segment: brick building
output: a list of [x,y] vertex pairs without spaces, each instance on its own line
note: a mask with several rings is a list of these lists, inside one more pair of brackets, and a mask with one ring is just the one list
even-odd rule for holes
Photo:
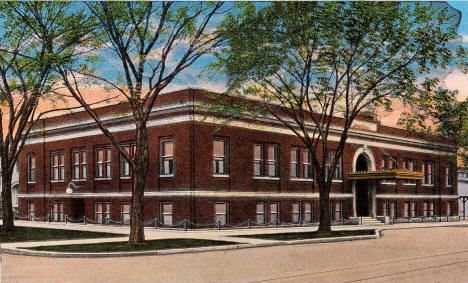
[[[189,89],[161,95],[148,123],[150,162],[144,208],[145,220],[157,217],[167,226],[187,219],[195,223],[210,223],[235,224],[250,219],[262,224],[278,220],[286,223],[319,221],[319,191],[314,183],[309,154],[297,137],[275,120],[265,119],[260,123],[244,118],[225,124],[223,118],[211,115],[198,106],[209,99],[202,90]],[[446,164],[444,157],[457,149],[441,137],[423,135],[382,125],[368,117],[358,117],[350,133],[341,164],[335,174],[330,196],[333,220],[354,219],[359,216],[415,217],[458,214],[456,171],[453,164]],[[66,215],[74,219],[85,216],[101,223],[107,217],[114,221],[128,221],[131,191],[131,176],[129,166],[84,111],[44,119],[27,141],[20,162],[20,183],[19,206],[20,214],[38,217],[49,216],[52,221],[63,221]],[[131,153],[134,146],[133,124],[128,122],[125,103],[98,108],[103,121]],[[330,137],[332,149],[338,139],[340,119],[336,118],[334,132]],[[334,154],[332,150],[326,156]]]

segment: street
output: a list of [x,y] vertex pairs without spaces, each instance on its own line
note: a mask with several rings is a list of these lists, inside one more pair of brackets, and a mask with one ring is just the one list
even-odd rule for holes
[[318,244],[285,246],[171,255],[92,259],[64,258],[49,258],[20,256],[3,254],[2,264],[2,282],[430,282],[468,282],[468,227],[432,227],[428,228],[392,230],[383,231],[383,237],[376,240]]

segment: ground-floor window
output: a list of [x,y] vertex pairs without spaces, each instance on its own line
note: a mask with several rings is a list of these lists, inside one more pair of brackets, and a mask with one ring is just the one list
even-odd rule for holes
[[389,203],[389,211],[390,217],[395,218],[397,217],[397,203],[394,201],[393,201]]
[[279,223],[279,203],[275,202],[271,203],[270,204],[270,212],[269,210],[270,215],[270,219],[269,219],[271,223],[277,222],[278,221]]
[[163,225],[170,226],[174,225],[173,224],[173,204],[171,203],[162,203],[161,207],[162,221]]
[[227,216],[228,210],[228,204],[223,202],[221,203],[216,203],[215,206],[215,223],[223,226],[227,225],[227,220],[228,214]]
[[293,203],[292,212],[292,222],[294,223],[298,223],[302,220],[301,217],[301,203],[299,202],[295,202]]
[[417,204],[416,202],[412,202],[410,203],[411,217],[416,217],[417,215]]
[[388,216],[388,201],[383,201],[381,204],[382,216]]
[[434,215],[434,202],[430,202],[428,203],[429,211],[429,217],[433,217]]
[[334,206],[334,214],[335,220],[341,220],[342,218],[342,202],[336,202]]
[[130,207],[131,207],[130,203],[126,202],[125,203],[121,203],[121,220],[123,224],[128,224],[130,221]]
[[446,202],[446,206],[447,214],[445,215],[449,216],[452,216],[452,203],[450,202]]
[[305,222],[309,223],[314,222],[314,206],[312,202],[306,202],[304,205],[304,210]]
[[110,220],[110,203],[106,202],[98,202],[100,203],[96,203],[95,210],[95,217],[96,223],[104,223],[102,222],[109,218]]
[[55,222],[59,222],[64,221],[63,206],[63,204],[61,203],[55,202],[57,203],[52,203],[51,208],[51,221]]
[[256,220],[257,224],[264,224],[265,222],[265,202],[257,202],[256,207]]
[[410,202],[404,202],[404,217],[407,217],[405,218],[409,217],[409,210]]
[[33,202],[29,202],[28,205],[28,220],[33,221],[35,216],[35,204]]

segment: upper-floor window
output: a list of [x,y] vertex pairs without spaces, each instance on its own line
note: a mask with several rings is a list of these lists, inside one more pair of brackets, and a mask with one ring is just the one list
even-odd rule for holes
[[452,166],[448,165],[445,169],[445,173],[446,185],[447,187],[451,187],[453,183],[453,179]]
[[426,185],[433,185],[434,183],[434,162],[432,161],[424,161],[422,165],[422,170],[424,175],[422,183]]
[[[331,165],[335,156],[335,152],[333,151],[328,151],[327,153],[325,165],[325,178],[327,179],[329,175],[331,169]],[[336,180],[342,179],[342,157],[340,157],[336,164],[335,173],[334,171],[333,179],[338,179]]]
[[34,154],[32,153],[30,154],[28,154],[27,159],[28,164],[27,165],[27,170],[28,168],[27,174],[28,178],[28,182],[32,182],[30,183],[36,182],[36,159]]
[[111,150],[110,146],[105,146],[107,147],[100,147],[96,149],[96,178],[111,178]]
[[87,163],[86,150],[84,149],[80,149],[76,150],[72,150],[72,179],[75,180],[85,180],[87,177]]
[[385,155],[383,156],[382,157],[382,162],[381,166],[382,170],[389,170],[396,169],[397,167],[397,158],[395,157]]
[[257,144],[255,144],[254,147],[254,160],[253,162],[254,176],[263,176],[263,165],[264,161],[263,152],[263,145]]
[[295,178],[300,177],[300,165],[299,167],[300,161],[300,153],[299,148],[292,148],[291,151],[291,161],[290,172],[291,178]]
[[63,181],[64,179],[65,172],[64,159],[64,153],[62,152],[57,152],[55,153],[51,153],[51,181]]
[[[254,159],[253,164],[254,172],[254,176],[258,176],[279,177],[279,146],[275,144],[265,144],[267,145],[259,144],[254,144]],[[266,153],[266,161],[265,159],[265,155],[264,150]]]
[[[130,178],[131,174],[131,167],[129,162],[124,158],[122,154],[120,154],[120,177],[123,178]],[[136,148],[135,144],[128,144],[122,146],[124,149],[128,154],[133,161],[136,149]]]
[[160,141],[160,147],[161,151],[160,160],[160,174],[163,175],[173,175],[174,173],[174,144],[172,139],[165,139]]
[[[415,171],[416,165],[416,161],[413,159],[404,159],[403,162],[403,166],[405,170],[410,171]],[[405,180],[405,183],[408,184],[416,184],[416,180]]]
[[223,138],[215,138],[213,141],[213,174],[228,174],[228,151],[229,153],[228,146],[228,140]]
[[313,173],[312,168],[310,150],[304,148],[295,147],[291,149],[291,178],[313,178]]

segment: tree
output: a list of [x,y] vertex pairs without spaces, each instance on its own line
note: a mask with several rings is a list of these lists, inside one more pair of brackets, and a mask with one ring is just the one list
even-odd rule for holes
[[[445,4],[377,2],[276,2],[262,7],[251,3],[241,4],[236,11],[229,14],[218,30],[218,35],[222,37],[224,44],[222,50],[215,53],[218,60],[212,67],[216,72],[220,70],[228,76],[229,93],[237,95],[252,96],[263,102],[266,113],[279,121],[297,135],[312,154],[315,183],[318,187],[320,198],[320,232],[331,231],[329,197],[334,172],[342,155],[349,131],[356,117],[363,111],[375,111],[382,108],[391,109],[393,100],[404,98],[409,100],[417,96],[417,76],[436,68],[444,68],[464,55],[465,50],[454,43],[457,36],[458,19],[449,6]],[[335,152],[330,161],[331,166],[326,165],[327,154],[332,148]],[[328,139],[332,135],[338,135],[339,140],[335,145]],[[341,127],[339,134],[334,130],[336,126]]]
[[[99,24],[94,45],[101,47],[100,52],[118,60],[121,67],[115,71],[116,75],[100,74],[87,63],[81,64],[72,64],[58,68],[66,86],[71,94],[84,108],[97,124],[101,131],[112,143],[129,163],[132,169],[133,183],[132,193],[129,243],[136,244],[144,241],[143,212],[143,200],[149,162],[147,124],[150,113],[160,94],[174,79],[177,75],[191,66],[202,56],[218,45],[219,41],[217,36],[213,34],[210,24],[219,13],[223,3],[141,2],[87,2],[88,9],[98,20]],[[135,124],[136,148],[133,160],[129,154],[121,145],[116,137],[107,129],[94,109],[90,107],[82,93],[81,87],[83,76],[86,80],[97,82],[118,91],[124,98],[130,109],[129,119]]]
[[5,2],[0,4],[0,18],[3,25],[0,42],[0,117],[2,121],[0,125],[0,150],[2,183],[3,231],[14,231],[12,204],[11,182],[13,169],[23,148],[25,141],[24,137],[28,135],[36,122],[42,115],[61,109],[38,111],[38,105],[41,98],[51,99],[53,92],[60,88],[60,77],[52,71],[58,65],[73,60],[73,55],[70,51],[72,47],[82,40],[87,31],[89,17],[87,17],[77,9],[72,15],[67,11],[71,7],[70,3],[40,2]]

